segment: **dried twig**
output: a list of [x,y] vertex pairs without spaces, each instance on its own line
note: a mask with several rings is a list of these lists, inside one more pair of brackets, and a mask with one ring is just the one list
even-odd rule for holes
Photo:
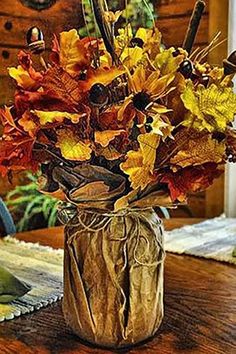
[[194,42],[198,29],[203,12],[205,8],[205,2],[201,0],[198,0],[196,3],[193,13],[191,17],[188,29],[186,35],[183,45],[183,47],[190,55]]

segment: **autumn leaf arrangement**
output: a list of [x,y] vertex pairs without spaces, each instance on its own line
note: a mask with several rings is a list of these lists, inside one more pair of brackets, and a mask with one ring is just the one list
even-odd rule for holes
[[[95,16],[101,36],[91,35],[81,39],[75,29],[61,33],[59,37],[54,36],[50,58],[46,64],[43,58],[44,42],[40,29],[33,27],[27,35],[30,51],[20,51],[18,55],[19,66],[9,68],[9,74],[17,84],[13,106],[1,108],[1,121],[4,129],[0,142],[0,171],[3,176],[11,176],[12,172],[23,170],[37,171],[41,167],[42,173],[40,188],[58,198],[70,200],[84,206],[99,207],[106,210],[117,210],[128,207],[169,206],[185,202],[189,193],[205,190],[221,174],[223,165],[228,161],[236,161],[236,132],[232,126],[236,109],[236,96],[233,91],[232,79],[236,71],[236,57],[235,52],[225,61],[223,67],[212,67],[206,60],[207,53],[220,43],[218,34],[206,48],[192,51],[191,34],[187,34],[183,48],[163,48],[161,34],[155,24],[152,29],[139,28],[134,34],[130,22],[123,28],[115,28],[120,12],[112,13],[103,8],[99,2],[93,1],[97,8]],[[33,62],[34,55],[39,55],[42,67],[36,71]]]

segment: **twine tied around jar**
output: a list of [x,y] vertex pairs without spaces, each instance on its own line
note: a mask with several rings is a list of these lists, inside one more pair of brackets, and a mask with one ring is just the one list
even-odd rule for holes
[[[157,232],[157,227],[153,228],[151,221],[140,211],[149,211],[151,208],[140,209],[128,208],[118,212],[100,213],[95,211],[84,209],[79,210],[75,215],[77,216],[77,222],[75,222],[75,218],[73,216],[68,220],[67,218],[67,227],[73,227],[82,226],[85,231],[94,233],[95,232],[107,232],[111,235],[113,235],[111,229],[114,218],[123,218],[123,233],[121,237],[111,237],[109,241],[116,241],[118,242],[125,241],[123,251],[125,261],[124,268],[127,266],[127,262],[126,243],[130,237],[135,237],[135,244],[133,254],[134,259],[137,264],[150,267],[155,266],[155,267],[164,262],[165,257],[166,255],[162,243],[158,237]],[[151,263],[143,262],[140,259],[144,257],[149,251],[150,243],[147,237],[143,234],[141,234],[141,220],[151,229],[156,233],[154,239],[156,246],[157,253],[161,258]],[[145,242],[146,246],[142,255],[138,259],[137,254],[137,249],[142,238]],[[133,227],[127,233],[127,224],[126,217],[128,216],[133,219]],[[71,244],[76,236],[76,234],[72,234],[67,240],[68,244]],[[162,221],[158,218],[159,229],[162,229]],[[61,211],[66,213],[68,209],[64,208]]]

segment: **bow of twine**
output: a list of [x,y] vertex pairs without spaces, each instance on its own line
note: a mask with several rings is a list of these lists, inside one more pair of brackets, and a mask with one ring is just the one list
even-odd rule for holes
[[[163,262],[165,258],[165,253],[159,233],[162,235],[162,231],[161,220],[158,222],[157,227],[153,227],[152,222],[141,212],[149,209],[128,209],[128,208],[121,211],[101,214],[95,211],[85,210],[80,210],[68,221],[67,226],[70,227],[82,226],[84,230],[92,233],[96,232],[109,233],[109,236],[113,234],[111,229],[113,219],[118,217],[122,218],[123,231],[121,237],[111,237],[110,240],[116,242],[124,241],[123,251],[125,263],[124,264],[123,269],[127,268],[127,261],[128,263],[126,248],[127,250],[127,242],[131,237],[135,239],[135,244],[133,254],[134,259],[137,264],[150,267],[157,266]],[[144,233],[141,232],[141,226],[142,220],[154,234],[154,240],[157,253],[160,257],[155,261],[150,263],[141,261],[142,257],[146,254],[150,248],[150,242]],[[142,238],[145,242],[146,246],[144,247],[144,251],[138,258],[137,251]],[[133,228],[132,226],[128,232],[127,223],[127,216],[133,219]],[[68,244],[71,244],[78,234],[74,233],[68,238]]]

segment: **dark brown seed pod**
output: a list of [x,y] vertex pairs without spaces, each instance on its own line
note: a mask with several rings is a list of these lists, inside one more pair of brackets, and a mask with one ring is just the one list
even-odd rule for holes
[[185,60],[180,64],[179,71],[183,76],[187,79],[191,78],[193,71],[193,66],[192,62],[188,59]]
[[43,36],[43,32],[37,27],[34,26],[29,29],[27,33],[26,38],[29,50],[34,54],[41,54],[45,49],[45,44]]
[[130,47],[137,47],[135,46],[142,48],[143,48],[144,42],[141,38],[135,37],[136,38],[132,38],[130,42]]
[[101,107],[105,105],[109,102],[109,89],[104,85],[100,83],[96,83],[90,88],[89,95],[89,100],[92,105],[99,107]]
[[236,72],[236,51],[232,52],[228,58],[223,61],[224,70],[224,74],[227,75],[235,74]]
[[200,78],[199,80],[200,84],[201,84],[206,87],[208,87],[210,80],[210,76],[205,74],[203,74]]
[[176,57],[181,54],[179,49],[176,49],[172,54],[173,57]]

